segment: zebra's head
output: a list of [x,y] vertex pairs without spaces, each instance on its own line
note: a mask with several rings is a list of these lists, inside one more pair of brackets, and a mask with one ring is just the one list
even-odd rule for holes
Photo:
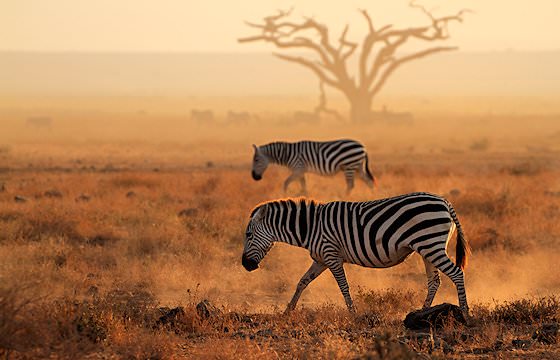
[[246,230],[243,254],[242,255],[242,264],[247,271],[252,271],[258,268],[260,262],[273,246],[273,235],[266,225],[265,221],[268,210],[267,204],[263,204],[254,210]]
[[257,181],[262,179],[262,176],[267,167],[269,163],[269,159],[257,146],[253,144],[254,151],[255,151],[253,159],[252,174],[253,179]]

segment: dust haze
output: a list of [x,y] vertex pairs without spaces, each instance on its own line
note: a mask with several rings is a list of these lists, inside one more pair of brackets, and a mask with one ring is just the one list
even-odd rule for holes
[[[474,251],[466,276],[469,299],[474,303],[559,292],[560,282],[552,269],[556,260],[549,255],[558,250],[560,190],[558,160],[560,125],[554,102],[531,96],[473,98],[469,96],[392,96],[385,98],[392,108],[410,110],[411,122],[383,121],[369,125],[354,125],[327,117],[314,124],[296,123],[293,112],[314,107],[314,96],[232,96],[185,98],[176,95],[158,97],[128,96],[68,97],[11,96],[2,108],[2,182],[7,190],[1,194],[5,213],[21,213],[21,219],[4,221],[3,277],[23,270],[27,277],[62,276],[63,282],[44,281],[44,291],[52,295],[75,291],[76,282],[95,270],[67,265],[63,273],[47,260],[39,269],[11,255],[22,246],[32,252],[37,245],[53,257],[60,252],[83,261],[62,233],[49,240],[53,247],[41,243],[21,244],[21,220],[44,210],[60,221],[68,214],[79,238],[88,239],[107,232],[115,243],[109,246],[88,248],[87,257],[113,258],[115,263],[108,271],[100,269],[103,286],[112,287],[114,282],[147,281],[163,305],[183,303],[187,289],[197,288],[201,295],[231,306],[284,306],[310,261],[306,251],[280,244],[267,256],[260,271],[247,274],[239,264],[244,230],[251,208],[261,201],[297,194],[295,187],[285,195],[280,188],[289,171],[272,166],[258,184],[250,178],[252,145],[278,140],[356,138],[365,144],[380,186],[373,192],[359,183],[350,200],[372,200],[412,191],[428,191],[446,196],[455,206]],[[393,288],[426,291],[422,260],[415,254],[402,265],[389,269],[364,269],[350,265],[347,274],[352,288],[380,289]],[[343,304],[335,280],[326,273],[302,295],[305,306],[327,303]],[[309,196],[322,201],[344,199],[344,177],[324,178],[308,174]],[[131,255],[129,248],[140,232],[154,244],[148,259]],[[454,287],[446,278],[436,300],[453,302],[456,296]],[[141,226],[129,219],[120,224],[94,215],[107,212],[119,217],[138,217]],[[54,187],[65,195],[60,201],[45,200],[43,193]],[[212,120],[194,120],[191,111],[200,109],[212,112]],[[248,113],[240,124],[228,117],[228,111]],[[186,218],[177,215],[182,209],[196,209],[196,214]],[[93,198],[84,205],[74,200],[84,193]],[[16,194],[30,199],[25,205],[12,202]],[[47,119],[47,125],[33,123],[33,119]],[[148,225],[156,227],[147,233],[140,229]],[[132,190],[137,197],[130,199],[125,195]]]
[[[456,52],[417,61],[396,74],[373,101],[374,120],[358,124],[349,120],[347,100],[327,88],[329,114],[316,111],[320,102],[319,82],[310,72],[264,53],[44,53],[0,52],[0,277],[3,289],[24,288],[36,302],[89,301],[121,291],[147,291],[158,306],[176,307],[207,299],[229,311],[276,314],[284,308],[311,261],[307,251],[277,243],[256,272],[247,273],[240,264],[244,233],[252,207],[263,201],[297,195],[297,187],[281,191],[289,170],[271,165],[260,182],[251,180],[252,146],[277,141],[356,139],[365,145],[378,186],[373,192],[359,180],[351,196],[346,196],[343,175],[328,178],[307,174],[308,196],[320,201],[344,200],[361,201],[378,199],[419,190],[443,195],[453,204],[473,250],[466,273],[466,289],[470,304],[491,308],[503,302],[560,294],[556,255],[560,250],[560,89],[559,51]],[[392,290],[412,292],[416,302],[426,291],[425,269],[420,256],[414,254],[402,264],[389,269],[346,268],[352,294]],[[306,310],[332,305],[342,309],[344,302],[334,278],[327,271],[307,288],[300,302]],[[434,303],[456,302],[456,289],[445,276]],[[132,346],[134,336],[117,326],[108,330],[119,341]],[[407,311],[420,307],[420,302],[404,305]],[[455,240],[450,242],[448,253],[455,254]]]

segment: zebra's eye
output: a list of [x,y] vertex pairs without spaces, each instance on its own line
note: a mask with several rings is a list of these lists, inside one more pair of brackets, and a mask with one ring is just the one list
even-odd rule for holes
[[246,231],[245,235],[246,237],[250,237],[252,234],[252,232],[250,231]]

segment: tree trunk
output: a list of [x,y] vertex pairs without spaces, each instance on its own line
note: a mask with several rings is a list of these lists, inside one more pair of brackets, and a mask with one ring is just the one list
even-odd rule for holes
[[350,103],[350,119],[352,123],[370,123],[371,117],[372,97],[369,95],[357,94],[351,97],[349,95],[348,99]]

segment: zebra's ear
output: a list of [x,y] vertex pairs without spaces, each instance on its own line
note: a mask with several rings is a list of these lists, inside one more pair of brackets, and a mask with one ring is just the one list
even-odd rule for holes
[[252,144],[253,147],[256,154],[258,151],[259,151],[257,146],[254,144]]

